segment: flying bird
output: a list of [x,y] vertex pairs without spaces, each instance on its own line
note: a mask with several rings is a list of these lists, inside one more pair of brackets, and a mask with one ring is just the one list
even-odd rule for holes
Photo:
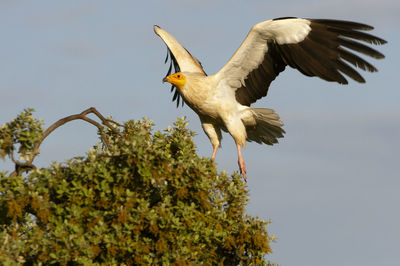
[[[158,26],[154,25],[154,31],[164,42],[168,48],[166,62],[170,57],[171,63],[167,75],[162,81],[172,83],[171,91],[175,90],[173,100],[177,100],[177,107],[181,99],[198,114],[203,130],[210,140],[213,148],[212,157],[214,160],[222,138],[221,130],[229,133],[233,138],[236,144],[238,157],[238,165],[243,178],[247,180],[245,163],[241,148],[245,146],[247,140],[272,145],[278,142],[285,132],[282,128],[283,124],[279,116],[274,110],[265,108],[252,108],[251,104],[266,96],[271,82],[288,66],[296,69],[307,76],[316,76],[324,80],[344,84],[348,83],[346,76],[360,83],[365,83],[364,78],[356,71],[354,67],[371,72],[378,71],[375,67],[357,54],[361,54],[378,59],[384,58],[384,55],[365,44],[386,44],[385,40],[364,32],[374,29],[369,25],[349,21],[325,19],[307,19],[291,17],[286,17],[265,21],[254,25],[241,45],[226,64],[217,73],[210,75],[206,74],[200,62],[194,57],[170,34]],[[170,76],[173,65],[175,73]]]

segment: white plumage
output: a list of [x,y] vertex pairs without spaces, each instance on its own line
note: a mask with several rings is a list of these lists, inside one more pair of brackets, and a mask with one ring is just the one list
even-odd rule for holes
[[[271,109],[250,107],[255,101],[267,95],[269,85],[287,65],[297,69],[304,74],[310,76],[317,76],[328,81],[333,81],[343,84],[348,84],[345,75],[359,82],[365,82],[362,76],[349,64],[367,71],[374,72],[378,70],[358,55],[354,54],[352,50],[365,55],[380,59],[384,57],[381,53],[362,43],[379,44],[385,44],[385,40],[363,32],[374,28],[364,24],[346,21],[320,19],[281,18],[262,22],[254,25],[241,45],[228,62],[215,74],[207,76],[199,61],[195,58],[172,36],[158,26],[154,26],[155,33],[160,36],[168,48],[168,54],[171,58],[171,65],[167,75],[163,80],[171,83],[175,91],[174,100],[180,101],[180,97],[199,115],[204,131],[211,141],[213,148],[212,158],[215,158],[222,137],[221,129],[228,132],[234,138],[238,153],[238,162],[240,170],[246,181],[246,169],[241,150],[247,141],[254,141],[271,145],[278,142],[278,138],[283,137],[284,131],[279,116]],[[173,65],[176,73],[170,76]]]

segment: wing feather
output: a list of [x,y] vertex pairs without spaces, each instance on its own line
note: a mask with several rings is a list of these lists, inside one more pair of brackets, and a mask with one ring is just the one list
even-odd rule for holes
[[343,28],[359,30],[366,30],[366,31],[374,29],[373,28],[373,27],[369,25],[357,22],[349,21],[338,20],[330,19],[312,19],[313,22],[320,24],[329,26],[335,28]]
[[270,84],[287,65],[297,69],[306,76],[317,76],[325,80],[347,84],[346,76],[358,82],[365,82],[365,79],[352,66],[371,72],[378,71],[374,66],[353,52],[357,52],[376,59],[385,58],[382,53],[364,44],[364,43],[377,45],[387,43],[383,39],[362,31],[373,30],[371,26],[355,22],[338,20],[320,19],[280,18],[259,23],[252,28],[243,43],[224,67],[215,75],[219,81],[226,80],[222,84],[235,84],[230,86],[235,92],[236,100],[240,103],[248,106],[257,100],[267,95]]
[[339,47],[338,50],[341,58],[342,58],[348,62],[359,68],[360,68],[365,71],[373,72],[377,72],[377,69],[371,64],[362,58],[356,55],[351,53],[348,51],[344,49]]
[[340,45],[349,49],[352,50],[365,54],[365,55],[379,59],[384,58],[384,55],[374,49],[360,43],[356,41],[351,40],[343,37],[338,37]]
[[[168,60],[167,59],[170,58],[170,65],[168,70],[166,76],[170,75],[172,72],[172,68],[174,68],[174,72],[180,72],[180,69],[178,64],[174,56],[168,47],[167,48],[167,55],[166,59],[165,63],[167,63]],[[178,109],[182,96],[179,89],[177,89],[172,83],[170,91],[174,93],[172,101],[177,101],[177,107]],[[182,106],[184,105],[184,101],[182,99]]]
[[329,28],[329,31],[333,32],[339,35],[366,42],[372,44],[378,45],[387,43],[386,42],[386,41],[382,39],[367,33],[354,30],[350,30],[345,28],[331,28],[333,27]]

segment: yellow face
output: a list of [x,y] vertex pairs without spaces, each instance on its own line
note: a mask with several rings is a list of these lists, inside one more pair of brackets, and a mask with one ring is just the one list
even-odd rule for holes
[[181,73],[177,73],[170,75],[164,78],[163,81],[164,82],[168,82],[174,85],[179,89],[182,90],[186,82],[186,77]]

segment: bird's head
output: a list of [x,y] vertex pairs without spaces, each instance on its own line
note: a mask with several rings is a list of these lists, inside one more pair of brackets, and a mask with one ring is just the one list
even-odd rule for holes
[[168,82],[172,84],[178,88],[180,90],[182,90],[186,82],[186,78],[182,73],[178,72],[168,76],[163,79],[163,82]]

